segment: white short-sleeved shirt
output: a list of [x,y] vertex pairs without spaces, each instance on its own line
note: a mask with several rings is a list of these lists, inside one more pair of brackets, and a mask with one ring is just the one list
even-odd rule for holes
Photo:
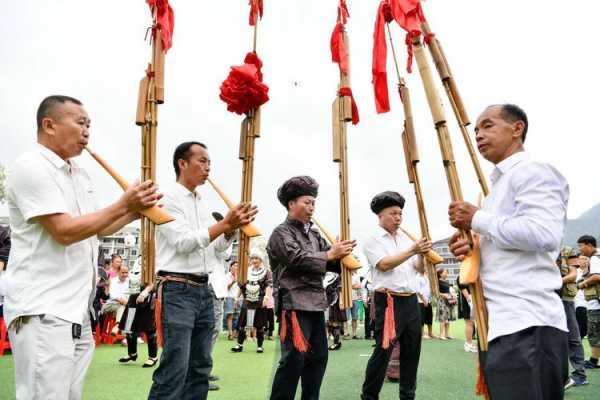
[[68,246],[64,246],[55,241],[42,225],[31,219],[39,216],[62,213],[75,217],[93,212],[97,209],[91,180],[85,171],[72,160],[68,163],[46,147],[38,145],[35,150],[20,156],[8,173],[6,185],[11,232],[11,264],[5,275],[6,294],[4,310],[7,325],[18,316],[27,315],[50,314],[67,321],[80,324],[93,296],[99,243],[96,235]]
[[[417,281],[417,293],[421,294],[421,296],[429,302],[430,302],[431,298],[431,290],[429,280],[427,276],[426,275],[422,275],[418,274],[416,279]],[[419,302],[422,302],[420,298],[419,297]]]
[[418,273],[415,268],[418,262],[418,256],[413,256],[400,265],[390,270],[383,272],[376,267],[379,262],[385,257],[397,254],[406,251],[411,247],[413,242],[403,233],[399,231],[392,235],[380,226],[378,226],[375,234],[369,237],[364,244],[363,250],[371,267],[373,282],[373,290],[385,289],[397,292],[416,292],[417,288],[416,278]]
[[109,290],[109,302],[115,303],[119,302],[117,300],[121,298],[128,298],[130,293],[130,280],[131,279],[127,278],[123,281],[120,280],[118,276],[117,276],[110,279]]
[[[589,259],[589,274],[596,274],[600,275],[600,256],[596,255],[592,255]],[[586,301],[586,305],[588,310],[600,310],[600,301],[596,300],[592,300]]]
[[226,275],[226,279],[227,285],[233,281],[233,283],[229,289],[226,297],[231,298],[237,298],[239,294],[239,287],[235,279],[231,273],[232,272],[228,272]]
[[[576,295],[574,299],[574,304],[576,308],[582,307],[587,308],[587,302],[585,301],[584,292],[582,289],[578,289]],[[577,275],[576,282],[580,282],[582,280],[583,274],[581,268],[577,268]]]

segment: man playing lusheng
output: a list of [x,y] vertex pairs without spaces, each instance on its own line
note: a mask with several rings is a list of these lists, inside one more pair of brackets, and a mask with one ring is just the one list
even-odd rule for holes
[[315,207],[315,199],[318,193],[318,183],[309,176],[300,176],[289,179],[279,189],[277,195],[280,202],[288,212],[287,219],[274,230],[269,240],[267,249],[273,273],[273,288],[277,315],[280,319],[281,356],[273,381],[270,400],[289,400],[294,398],[299,380],[301,380],[302,400],[317,400],[328,360],[327,336],[324,315],[324,311],[328,306],[323,280],[327,270],[340,273],[340,259],[351,253],[356,243],[350,240],[341,241],[329,246],[317,231],[313,229],[311,220]]
[[[525,112],[514,104],[489,106],[479,117],[475,127],[477,146],[482,156],[495,165],[491,178],[493,188],[480,209],[466,202],[453,202],[449,208],[450,223],[455,227],[464,230],[472,230],[481,236],[481,259],[480,274],[489,317],[489,351],[481,353],[485,379],[493,400],[558,400],[563,398],[565,384],[568,378],[567,327],[565,313],[557,292],[562,286],[561,274],[554,263],[563,239],[569,191],[565,178],[550,165],[531,160],[523,147],[529,125]],[[471,245],[457,233],[450,239],[450,250],[461,260],[468,254]]]
[[156,186],[150,181],[130,186],[118,201],[105,208],[97,210],[92,183],[86,172],[73,159],[80,155],[89,140],[90,119],[81,102],[69,96],[49,96],[41,102],[37,114],[37,145],[35,149],[19,157],[9,173],[7,181],[7,196],[12,237],[11,264],[6,276],[6,292],[5,315],[14,356],[17,399],[81,399],[86,371],[91,361],[94,347],[89,318],[94,297],[98,244],[97,235],[108,235],[117,231],[124,225],[139,217],[138,211],[155,204],[160,197],[156,192]]
[[417,371],[420,355],[422,330],[419,305],[416,293],[417,287],[417,274],[424,272],[423,254],[431,249],[431,242],[425,239],[414,242],[399,230],[402,219],[402,210],[406,201],[398,192],[386,191],[375,196],[371,203],[371,210],[378,216],[379,224],[375,233],[365,241],[364,252],[372,269],[375,309],[375,335],[376,345],[366,367],[361,399],[366,400],[377,400],[379,396],[393,348],[392,341],[397,340],[400,346],[400,357],[399,399],[404,400],[415,399]]

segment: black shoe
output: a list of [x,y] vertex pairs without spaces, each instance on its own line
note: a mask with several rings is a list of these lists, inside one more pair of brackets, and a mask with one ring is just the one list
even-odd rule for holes
[[213,375],[209,375],[209,379],[208,377],[209,382],[214,381],[218,381],[220,378],[217,376]]
[[154,367],[158,360],[158,357],[154,357],[154,358],[149,357],[147,361],[141,366],[144,368],[149,368]]
[[585,369],[596,369],[600,368],[600,364],[599,366],[597,363],[594,363],[589,360],[585,360],[584,365]]
[[133,362],[137,360],[137,354],[133,354],[135,355],[128,355],[127,357],[123,357],[118,360],[121,363],[127,363],[131,361],[133,361]]
[[333,351],[339,350],[341,348],[342,344],[341,342],[337,342],[339,343],[334,343],[329,346],[328,349],[328,350]]
[[237,346],[231,348],[231,352],[237,353],[242,352],[243,348],[243,346],[238,344],[239,345],[235,345]]
[[209,381],[209,386],[208,390],[211,391],[216,391],[220,389],[220,388],[217,384],[211,383]]

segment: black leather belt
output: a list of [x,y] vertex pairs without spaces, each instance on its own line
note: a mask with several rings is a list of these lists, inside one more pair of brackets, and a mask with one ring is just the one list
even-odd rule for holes
[[174,277],[191,281],[200,284],[207,284],[209,280],[208,274],[203,274],[199,275],[186,273],[178,273],[160,270],[157,274],[158,276],[163,277]]

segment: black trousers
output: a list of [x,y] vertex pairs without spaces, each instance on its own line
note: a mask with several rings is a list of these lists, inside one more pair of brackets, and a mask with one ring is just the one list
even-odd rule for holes
[[529,327],[513,334],[498,337],[489,343],[488,352],[482,353],[480,358],[484,370],[484,374],[490,394],[491,400],[515,400],[519,399],[534,400],[562,400],[564,396],[564,385],[568,378],[568,350],[567,333],[552,327],[545,326]]
[[[416,294],[408,297],[393,297],[396,338],[400,346],[400,365],[399,396],[400,400],[410,400],[415,398],[417,372],[421,348],[421,331],[420,311]],[[386,350],[382,348],[383,331],[385,310],[387,306],[387,294],[375,292],[375,335],[376,345],[366,367],[365,379],[362,388],[362,400],[378,400],[393,347],[391,344]]]
[[576,310],[576,317],[579,329],[580,337],[582,339],[587,336],[587,308],[585,307],[577,307]]
[[[300,379],[302,388],[301,400],[319,400],[319,394],[328,359],[328,347],[325,320],[323,312],[296,311],[297,318],[304,336],[310,345],[307,353],[301,353],[294,348],[291,335],[292,328],[290,313],[286,312],[287,324],[287,333],[285,341],[281,345],[281,358],[274,376],[270,398],[272,400],[290,400],[295,398],[297,387]],[[282,323],[278,324],[280,331]]]

